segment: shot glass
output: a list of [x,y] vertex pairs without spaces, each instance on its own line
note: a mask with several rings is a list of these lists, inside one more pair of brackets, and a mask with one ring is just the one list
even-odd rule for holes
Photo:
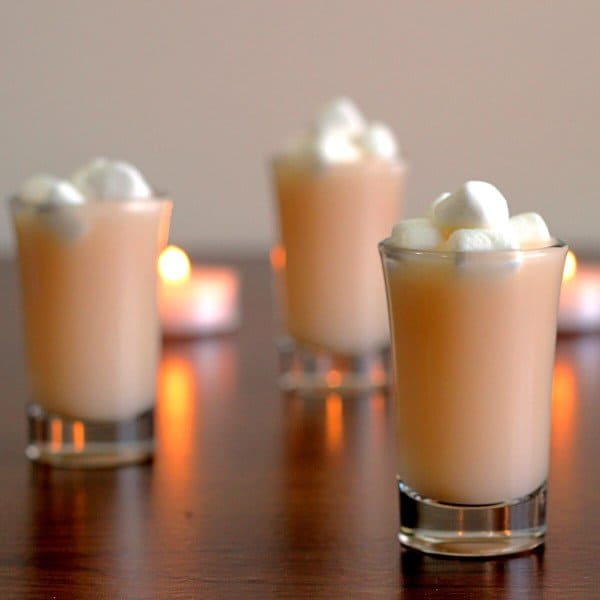
[[18,246],[30,402],[28,406],[29,436],[26,454],[31,460],[62,467],[94,468],[144,461],[153,454],[153,411],[160,342],[156,292],[157,282],[157,257],[167,238],[171,208],[170,200],[159,198],[140,201],[108,201],[71,205],[33,207],[13,198],[11,205]]
[[488,556],[510,554],[530,549],[543,543],[546,530],[546,490],[549,467],[551,419],[551,390],[559,293],[567,246],[560,241],[549,247],[530,250],[449,253],[400,249],[386,239],[379,244],[386,284],[392,339],[393,369],[399,467],[400,543],[428,553],[455,556]]
[[319,393],[326,390],[358,391],[386,385],[389,338],[385,305],[385,290],[378,257],[373,248],[398,220],[406,170],[404,164],[379,160],[367,160],[346,164],[333,164],[322,170],[304,167],[275,159],[272,165],[279,226],[279,240],[272,252],[272,263],[275,273],[282,332],[279,344],[281,362],[280,385],[284,390]]

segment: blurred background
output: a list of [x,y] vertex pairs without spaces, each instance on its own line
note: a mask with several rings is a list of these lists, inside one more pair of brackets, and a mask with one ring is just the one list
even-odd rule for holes
[[[453,189],[466,179],[487,179],[501,187],[514,212],[534,209],[546,216],[552,232],[585,248],[599,247],[600,201],[597,177],[600,160],[600,62],[597,57],[600,2],[486,1],[353,1],[201,0],[193,2],[150,0],[64,1],[2,0],[0,27],[0,183],[4,198],[14,192],[26,177],[40,171],[66,175],[95,155],[126,159],[137,165],[157,188],[169,191],[176,203],[171,240],[194,251],[207,254],[263,253],[274,236],[267,157],[295,130],[299,129],[323,103],[340,94],[350,95],[370,119],[384,120],[394,128],[411,169],[405,214],[416,215],[440,192]],[[0,214],[0,252],[12,252],[12,233],[5,205]]]

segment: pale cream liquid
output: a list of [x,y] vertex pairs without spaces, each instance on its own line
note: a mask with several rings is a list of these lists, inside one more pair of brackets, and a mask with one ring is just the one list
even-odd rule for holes
[[407,259],[389,266],[388,271],[396,386],[399,474],[402,480],[424,497],[447,502],[481,504],[522,497],[532,492],[546,480],[548,474],[552,376],[558,299],[565,249],[551,248],[522,254],[522,264],[513,268],[489,264],[471,269],[456,268],[453,258]]
[[378,159],[366,159],[357,163],[327,166],[320,170],[303,169],[281,162],[274,164],[279,211],[281,242],[285,251],[285,264],[283,288],[284,317],[287,331],[297,342],[344,354],[362,354],[382,347],[389,343],[384,284],[376,248],[378,243],[399,219],[400,197],[404,180],[404,168],[399,165]]
[[42,214],[29,209],[16,209],[15,224],[18,238],[28,364],[33,400],[48,412],[72,418],[95,420],[120,420],[133,417],[150,408],[154,404],[156,370],[159,353],[159,329],[156,294],[156,264],[159,248],[166,239],[171,203],[155,201],[90,203],[83,206],[58,208],[63,218],[77,218],[84,224],[82,236],[70,240],[58,234],[50,227]]

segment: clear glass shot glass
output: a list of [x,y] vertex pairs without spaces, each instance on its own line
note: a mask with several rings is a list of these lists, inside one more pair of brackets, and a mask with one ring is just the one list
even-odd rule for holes
[[33,207],[16,199],[10,203],[17,238],[30,400],[28,408],[29,436],[26,454],[31,460],[62,467],[86,468],[114,466],[147,460],[153,454],[153,412],[155,400],[156,373],[160,350],[160,334],[157,305],[157,257],[167,238],[172,204],[168,199],[158,198],[149,200],[91,202],[83,204]]
[[567,246],[560,241],[546,248],[514,251],[458,252],[419,251],[398,248],[388,239],[379,244],[386,284],[391,333],[399,467],[400,541],[404,545],[433,554],[470,557],[510,554],[533,548],[543,543],[546,530],[546,489],[549,466],[551,419],[551,391],[559,294]]
[[293,164],[277,157],[272,164],[278,220],[279,239],[271,254],[280,314],[282,334],[279,344],[281,362],[280,385],[284,390],[304,393],[334,391],[362,391],[387,384],[389,337],[385,307],[385,290],[378,257],[373,248],[398,220],[406,171],[402,163],[372,158],[346,164],[337,164],[321,167]]

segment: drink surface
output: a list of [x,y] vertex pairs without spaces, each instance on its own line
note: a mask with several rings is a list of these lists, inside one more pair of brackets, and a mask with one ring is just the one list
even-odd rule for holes
[[[39,210],[16,205],[14,217],[18,243],[25,325],[27,360],[34,401],[48,412],[71,418],[95,420],[118,420],[130,418],[150,408],[154,403],[156,370],[159,348],[159,330],[156,301],[156,262],[160,245],[165,241],[170,211],[170,201],[142,200],[128,202],[108,201],[71,206],[60,206]],[[73,229],[56,228],[57,219],[62,223],[76,222],[77,235],[60,235]]]

